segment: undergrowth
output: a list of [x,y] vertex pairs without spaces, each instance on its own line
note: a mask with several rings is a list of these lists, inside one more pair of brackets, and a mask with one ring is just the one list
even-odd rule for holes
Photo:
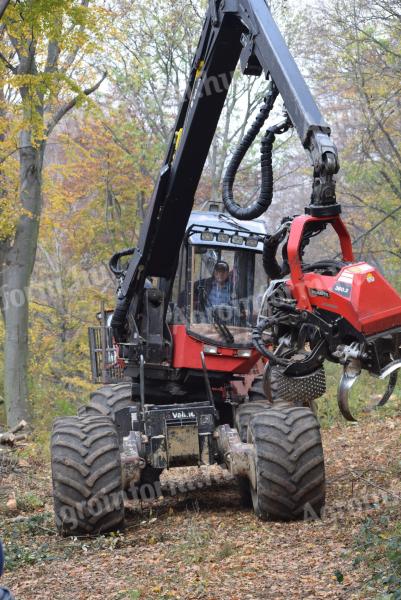
[[355,564],[366,563],[371,574],[366,586],[369,596],[378,600],[401,600],[401,520],[393,520],[392,515],[382,515],[377,522],[370,518],[365,521],[361,527],[355,543],[356,556],[354,562]]
[[[350,395],[350,406],[352,414],[359,420],[367,416],[374,418],[380,418],[398,415],[401,413],[401,385],[398,384],[391,398],[385,406],[376,409],[372,407],[384,394],[388,381],[382,381],[369,375],[368,373],[363,372],[351,390]],[[343,370],[342,366],[326,362],[325,365],[327,388],[326,394],[317,400],[318,414],[319,420],[323,428],[328,428],[337,425],[345,425],[347,424],[339,412],[337,401],[337,390]]]

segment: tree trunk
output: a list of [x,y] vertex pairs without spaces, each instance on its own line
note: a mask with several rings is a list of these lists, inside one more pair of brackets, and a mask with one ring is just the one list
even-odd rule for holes
[[[8,426],[13,427],[21,420],[29,420],[27,375],[28,361],[28,304],[25,292],[22,305],[18,305],[21,298],[20,290],[24,287],[11,287],[16,284],[10,283],[10,293],[6,302],[6,308],[4,350],[4,395]],[[11,267],[14,277],[6,278],[15,282],[23,280],[18,268]],[[10,299],[14,294],[14,300]],[[18,301],[14,301],[18,295]]]
[[4,351],[5,355],[4,384],[4,395],[8,426],[13,427],[22,419],[29,420],[28,390],[28,324],[29,314],[28,295],[31,276],[35,260],[39,228],[39,221],[42,203],[42,172],[44,145],[37,147],[31,146],[31,137],[29,132],[22,132],[20,138],[20,201],[24,211],[18,223],[13,243],[6,253],[3,275],[3,310],[5,329]]

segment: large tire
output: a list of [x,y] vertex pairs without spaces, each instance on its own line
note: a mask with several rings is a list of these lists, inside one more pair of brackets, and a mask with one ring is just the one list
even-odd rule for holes
[[[90,400],[89,404],[79,408],[78,413],[79,416],[103,415],[115,420],[115,413],[120,410],[129,407],[136,406],[138,409],[140,404],[137,393],[139,393],[137,384],[129,382],[123,382],[118,384],[111,384],[99,388],[90,394]],[[136,486],[140,488],[142,485],[149,484],[154,486],[160,479],[160,475],[164,469],[157,469],[148,465],[142,470],[140,482]],[[128,496],[132,496],[129,482],[126,483],[126,489]]]
[[114,422],[115,413],[120,410],[134,405],[133,396],[133,384],[130,382],[124,382],[117,384],[110,384],[97,389],[90,394],[90,401],[88,405],[80,407],[78,411],[78,416],[105,416],[110,417]]
[[256,377],[253,381],[248,393],[249,401],[258,402],[262,402],[271,401],[271,398],[266,398],[264,387],[264,379],[263,375],[261,375]]
[[242,442],[247,442],[247,433],[249,424],[252,418],[259,413],[265,411],[270,407],[270,403],[266,401],[252,401],[246,402],[240,405],[236,411],[235,422],[236,427],[240,436]]
[[92,534],[115,530],[122,527],[124,522],[124,512],[121,463],[118,439],[115,427],[110,418],[98,416],[72,417],[57,419],[54,424],[51,442],[51,453],[54,505],[57,527],[60,533],[67,535]]
[[263,384],[263,376],[258,376],[253,381],[248,393],[248,401],[245,402],[238,407],[235,414],[235,425],[243,442],[247,442],[247,432],[249,423],[252,417],[260,412],[265,410],[271,406],[271,399],[265,396]]
[[[242,442],[246,442],[249,423],[252,418],[259,413],[264,411],[271,406],[269,399],[267,399],[264,393],[263,382],[263,376],[258,376],[253,381],[248,393],[248,401],[240,405],[236,411],[235,416],[235,424],[240,436]],[[237,477],[237,481],[241,504],[244,508],[252,508],[252,499],[250,491],[248,478],[243,477]]]
[[302,407],[294,407],[281,410],[268,409],[251,419],[248,430],[248,442],[255,445],[255,462],[256,480],[254,486],[250,486],[254,510],[258,517],[264,520],[270,519],[287,521],[320,515],[325,503],[325,477],[324,460],[319,423],[310,409]]

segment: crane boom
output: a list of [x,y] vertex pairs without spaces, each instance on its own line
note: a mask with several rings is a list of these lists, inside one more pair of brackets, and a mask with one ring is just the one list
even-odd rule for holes
[[312,215],[321,216],[340,213],[340,206],[336,204],[334,176],[339,167],[336,147],[330,137],[330,128],[324,120],[274,20],[265,0],[210,0],[200,39],[193,62],[187,88],[179,111],[163,165],[159,174],[141,231],[139,241],[119,289],[119,301],[112,322],[115,338],[121,342],[124,337],[127,311],[130,306],[134,317],[139,309],[146,278],[152,276],[164,278],[167,289],[174,277],[179,251],[194,201],[195,194],[232,79],[233,73],[240,60],[242,73],[249,75],[263,75],[273,81],[284,102],[286,110],[313,165],[314,181],[310,211]]

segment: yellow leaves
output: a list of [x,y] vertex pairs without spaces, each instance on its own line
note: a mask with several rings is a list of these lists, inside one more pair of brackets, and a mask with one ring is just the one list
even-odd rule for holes
[[[3,132],[1,121],[4,117],[14,117],[7,124],[6,130],[7,134],[1,145],[11,136],[22,129],[30,129],[34,146],[46,139],[46,125],[59,108],[76,97],[78,107],[89,103],[90,99],[82,92],[83,88],[93,85],[99,78],[98,70],[91,64],[90,56],[98,52],[107,33],[111,12],[91,3],[89,7],[76,0],[35,0],[36,1],[10,5],[4,19],[4,33],[0,40],[0,51],[9,63],[0,60],[0,90],[4,90],[0,95],[0,131]],[[73,67],[73,79],[69,76]]]
[[[0,170],[2,193],[0,200],[0,241],[13,236],[19,218],[25,214],[19,202],[19,172],[18,155],[22,131],[25,138],[24,145],[47,143],[43,179],[43,209],[41,219],[38,255],[31,290],[30,325],[31,373],[35,382],[57,383],[57,392],[63,392],[89,389],[89,363],[87,339],[87,326],[94,323],[101,297],[114,307],[114,283],[105,266],[111,254],[118,248],[132,245],[138,233],[137,203],[143,204],[150,194],[152,183],[149,173],[154,167],[154,151],[133,117],[115,109],[114,99],[110,102],[107,116],[98,114],[88,119],[82,109],[84,105],[93,109],[92,101],[82,91],[99,80],[98,63],[90,58],[94,53],[98,54],[105,39],[109,35],[112,13],[95,2],[83,7],[80,0],[35,0],[11,5],[4,24],[5,29],[0,41],[0,53],[10,61],[9,66],[0,61]],[[76,121],[69,112],[61,126],[46,140],[47,128],[56,113],[72,99],[76,101]]]
[[52,149],[47,156],[44,178],[44,203],[40,229],[39,248],[31,294],[31,372],[35,378],[57,382],[57,393],[66,390],[66,398],[82,395],[91,389],[87,326],[95,324],[101,300],[105,300],[108,307],[113,308],[115,301],[115,284],[105,267],[113,251],[132,244],[138,231],[137,198],[141,193],[145,200],[150,194],[152,182],[146,172],[143,155],[145,142],[134,121],[125,126],[125,114],[121,113],[107,116],[108,130],[103,123],[103,118],[86,117],[80,113],[79,119],[69,118],[67,132],[53,135],[47,147]]
[[8,198],[0,198],[0,241],[4,241],[10,238],[14,235],[15,229],[19,218],[21,214],[21,210],[16,210]]
[[61,378],[61,382],[69,386],[73,386],[76,388],[89,393],[89,392],[93,391],[93,383],[90,382],[84,379],[77,377],[69,376],[71,377],[63,377]]

